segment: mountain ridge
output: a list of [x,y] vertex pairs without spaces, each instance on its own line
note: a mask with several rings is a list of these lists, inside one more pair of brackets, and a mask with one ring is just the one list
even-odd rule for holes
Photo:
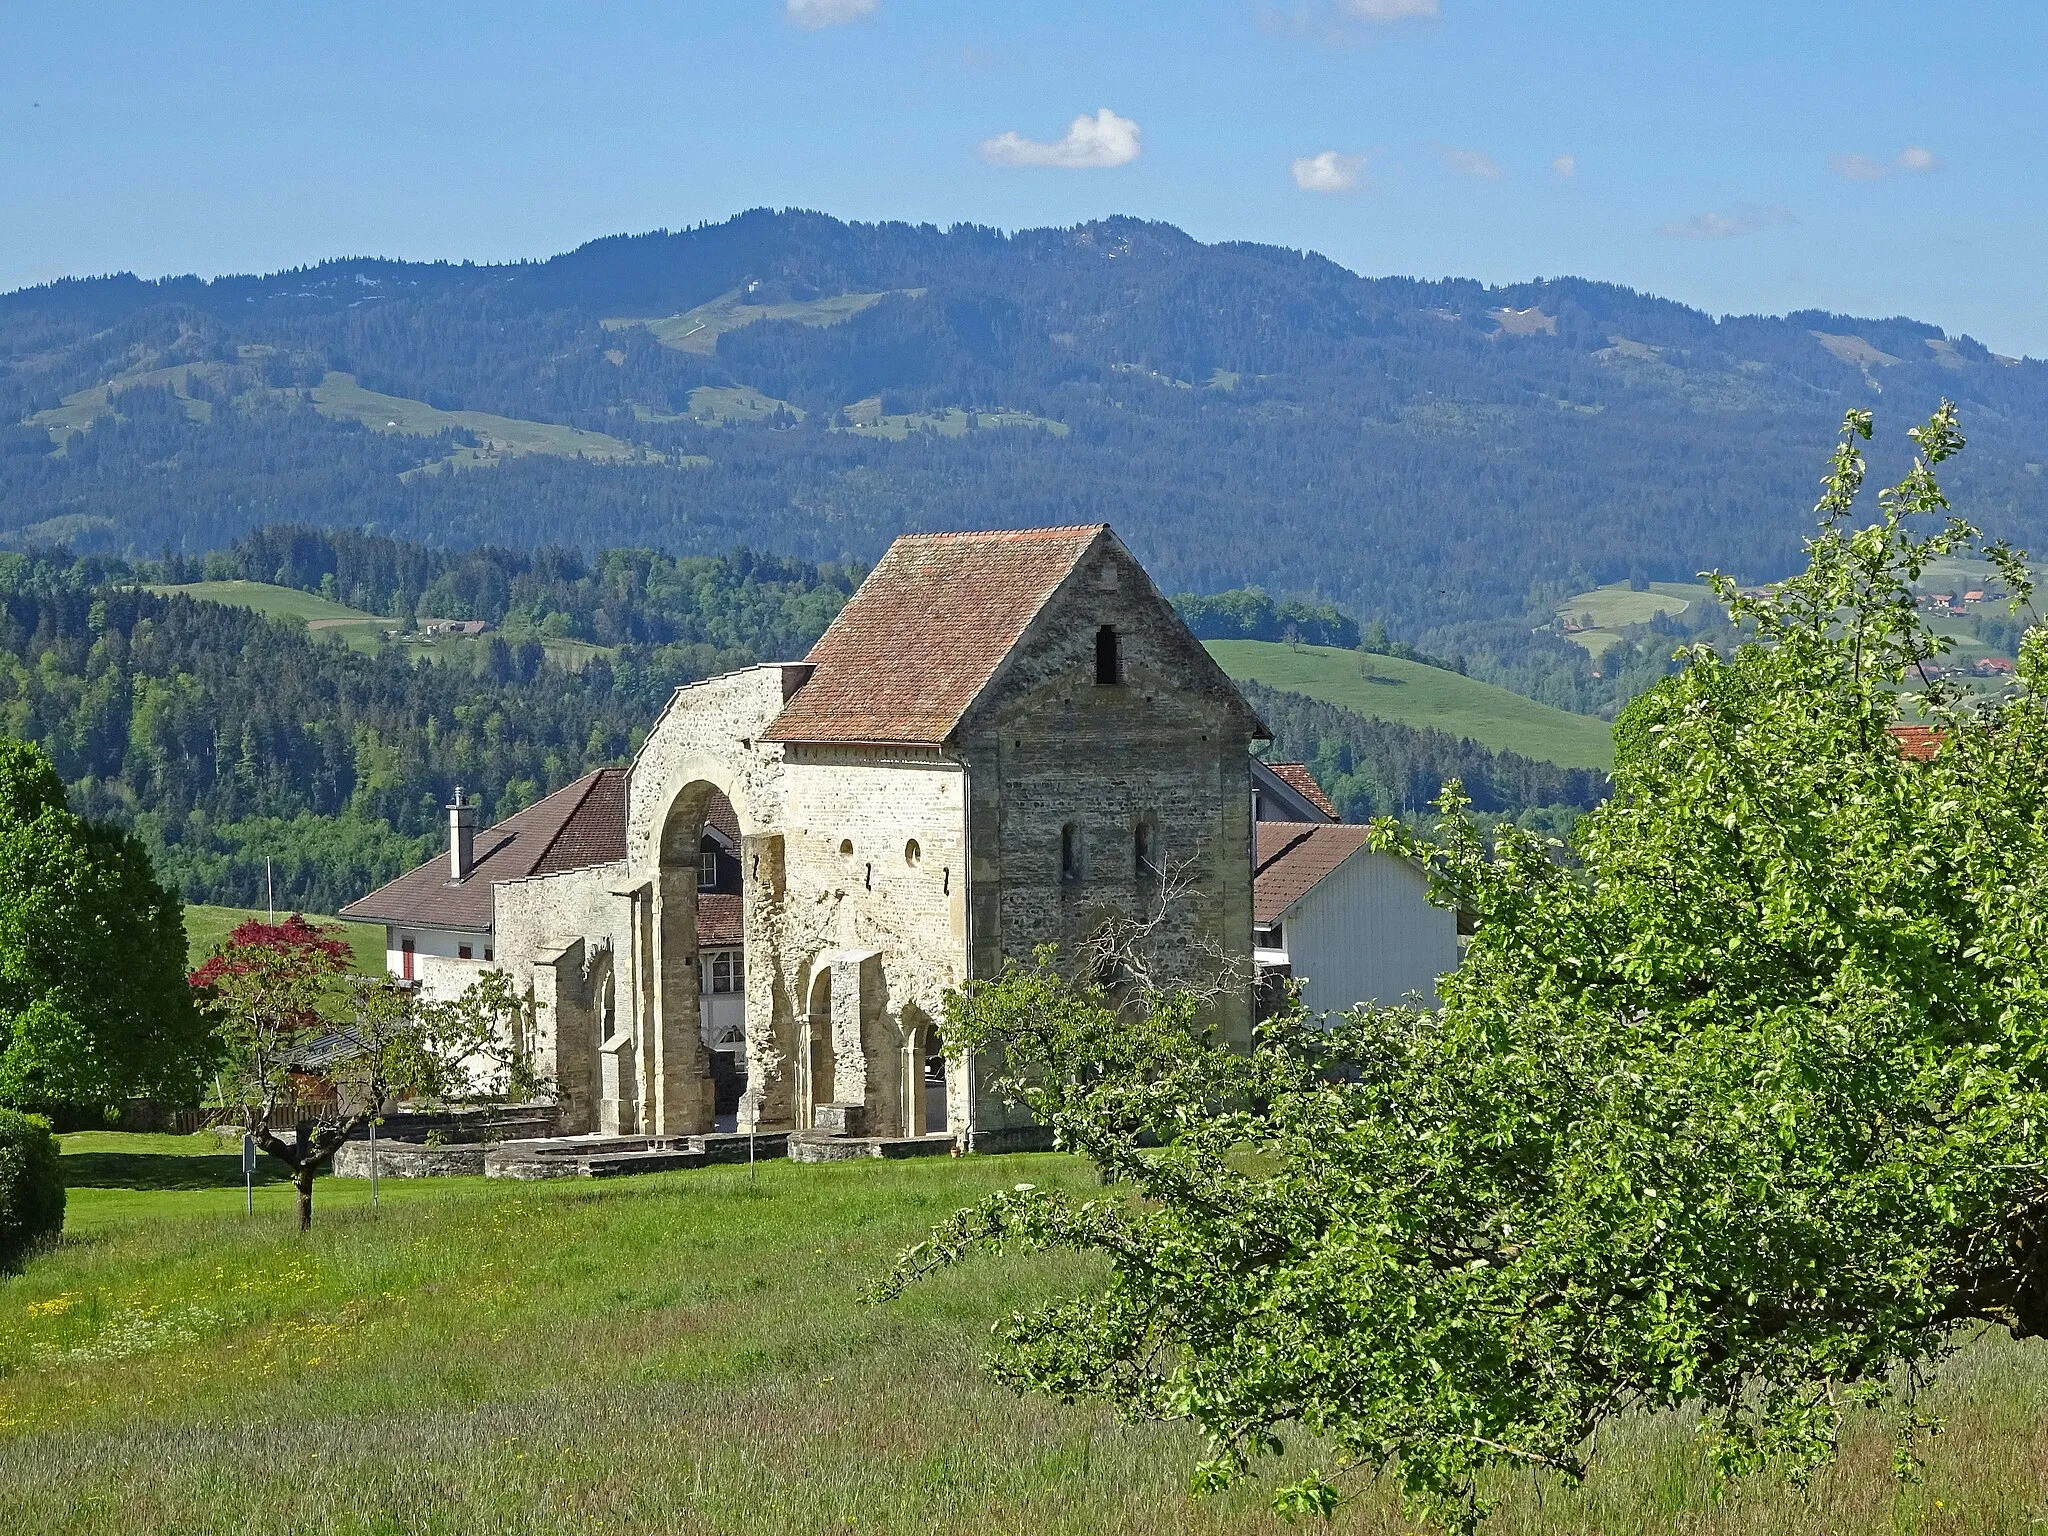
[[[1873,474],[1904,467],[1903,429],[1952,394],[1977,445],[1951,477],[1959,508],[2022,544],[2048,533],[2039,441],[2048,423],[2048,363],[2008,359],[1923,321],[1814,311],[1720,318],[1618,285],[1571,277],[1507,284],[1358,275],[1315,253],[1241,242],[1204,244],[1172,226],[1121,217],[1056,230],[843,222],[815,212],[759,210],[691,229],[604,237],[544,260],[488,265],[345,258],[264,276],[69,279],[0,296],[0,543],[51,541],[133,552],[216,547],[265,522],[293,519],[456,543],[646,544],[688,553],[748,544],[810,558],[871,558],[901,530],[1109,518],[1172,589],[1217,590],[1256,582],[1413,627],[1516,618],[1573,591],[1632,576],[1682,580],[1711,565],[1763,580],[1795,563],[1815,480],[1843,409],[1868,404],[1881,417]],[[324,418],[316,395],[336,373],[425,412],[551,425],[625,445],[608,464],[574,458],[571,433],[530,435],[568,448],[503,451],[461,429],[391,441],[383,424]],[[722,303],[743,321],[686,350],[646,323]],[[107,400],[89,431],[21,424],[100,388]],[[118,382],[124,372],[213,364],[194,394]],[[988,431],[982,416],[1057,423],[1065,433]],[[745,398],[747,410],[699,412],[694,402]]]

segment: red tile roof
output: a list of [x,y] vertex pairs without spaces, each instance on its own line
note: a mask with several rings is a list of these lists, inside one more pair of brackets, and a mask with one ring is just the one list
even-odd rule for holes
[[1321,880],[1365,846],[1371,830],[1363,825],[1273,822],[1255,822],[1254,924],[1262,926],[1275,922]]
[[1269,762],[1265,765],[1286,783],[1319,809],[1325,812],[1333,822],[1342,820],[1339,814],[1305,763],[1297,762]]
[[1903,756],[1920,761],[1930,760],[1935,756],[1942,740],[1942,732],[1936,727],[1908,725],[1895,725],[1887,728],[1887,735],[1892,738]]
[[743,904],[741,895],[726,893],[702,893],[698,896],[697,913],[697,943],[703,947],[739,946],[743,940]]
[[1106,523],[1059,528],[899,536],[808,655],[815,670],[769,730],[766,740],[942,744],[1043,606],[1094,542],[1108,533]]

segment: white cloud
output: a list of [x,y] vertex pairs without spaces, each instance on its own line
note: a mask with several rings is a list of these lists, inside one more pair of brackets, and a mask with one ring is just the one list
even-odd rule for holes
[[1757,233],[1766,228],[1798,223],[1790,210],[1780,205],[1764,206],[1741,204],[1729,212],[1708,211],[1684,220],[1672,221],[1660,227],[1659,233],[1675,238],[1696,239],[1722,239]]
[[1325,150],[1313,156],[1296,158],[1291,165],[1291,172],[1295,185],[1302,190],[1324,194],[1343,194],[1358,190],[1365,182],[1364,173],[1367,157],[1362,154],[1347,154],[1334,150]]
[[1345,14],[1364,21],[1381,24],[1417,19],[1433,19],[1439,17],[1439,0],[1342,0],[1341,8]]
[[1504,175],[1502,167],[1487,154],[1477,150],[1446,147],[1441,152],[1444,165],[1451,173],[1489,182],[1500,181]]
[[1556,155],[1551,162],[1551,168],[1559,177],[1570,178],[1575,176],[1577,168],[1575,156],[1569,153]]
[[807,29],[815,29],[848,23],[871,16],[877,9],[879,0],[785,0],[786,17],[795,25]]
[[1828,157],[1829,168],[1837,175],[1847,180],[1858,181],[1870,181],[1880,179],[1888,174],[1887,166],[1864,154],[1838,153]]
[[1003,166],[1042,166],[1066,168],[1107,168],[1125,165],[1137,159],[1141,153],[1139,124],[1104,107],[1091,117],[1086,112],[1074,118],[1061,138],[1048,143],[1028,139],[1011,130],[983,141],[980,147],[982,157],[991,164]]
[[1911,146],[1901,151],[1896,158],[1899,167],[1908,172],[1920,173],[1929,172],[1939,168],[1940,162],[1931,150],[1918,146]]

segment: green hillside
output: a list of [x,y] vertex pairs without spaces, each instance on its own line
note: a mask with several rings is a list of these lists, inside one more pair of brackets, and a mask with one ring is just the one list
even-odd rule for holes
[[[251,919],[271,921],[269,909],[251,909],[189,903],[184,908],[189,964],[197,968],[236,926]],[[307,914],[309,921],[319,925],[339,924],[352,950],[352,969],[367,976],[383,972],[385,932],[381,926]],[[289,908],[279,908],[275,916],[281,921],[289,914]]]
[[1448,670],[1364,652],[1259,641],[1208,641],[1206,648],[1231,676],[1302,694],[1368,716],[1467,737],[1486,746],[1569,767],[1608,768],[1612,765],[1611,729],[1605,721],[1562,711]]
[[1635,591],[1627,580],[1610,584],[1573,596],[1556,606],[1556,614],[1567,627],[1567,637],[1589,651],[1596,661],[1614,644],[1623,638],[1621,631],[1625,626],[1647,624],[1660,615],[1686,612],[1694,602],[1712,600],[1712,589],[1701,583],[1653,582],[1643,591]]
[[153,585],[147,589],[167,596],[178,595],[250,609],[268,617],[300,620],[311,628],[368,625],[391,622],[316,594],[278,585],[244,580],[221,580],[172,585]]

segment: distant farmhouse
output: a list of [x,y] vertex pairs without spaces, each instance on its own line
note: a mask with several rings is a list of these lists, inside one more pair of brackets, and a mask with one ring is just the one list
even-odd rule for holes
[[1054,943],[1071,956],[1113,916],[1160,919],[1145,941],[1161,978],[1232,977],[1210,1007],[1222,1038],[1248,1044],[1253,1017],[1253,797],[1288,815],[1325,812],[1319,792],[1255,765],[1248,749],[1266,730],[1107,525],[899,538],[803,662],[758,666],[678,689],[629,767],[595,772],[483,832],[461,797],[451,809],[450,854],[349,905],[343,915],[386,925],[389,968],[437,996],[455,992],[492,964],[535,991],[541,1061],[561,1091],[563,1131],[671,1137],[734,1127],[948,1142],[974,1151],[1040,1143],[1043,1135],[968,1068],[949,1072],[939,1028],[945,991]]

